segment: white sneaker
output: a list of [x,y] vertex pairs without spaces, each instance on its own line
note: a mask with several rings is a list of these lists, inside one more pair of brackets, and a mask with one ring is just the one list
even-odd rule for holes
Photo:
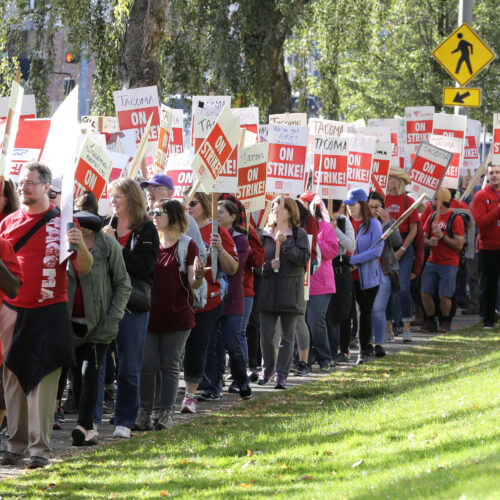
[[408,331],[404,330],[402,334],[402,338],[403,342],[411,342],[412,340],[411,334],[410,331]]
[[130,438],[130,432],[131,432],[129,428],[122,426],[116,426],[113,435],[113,437],[118,437],[127,439]]
[[181,413],[196,413],[196,404],[194,399],[189,396],[186,395],[183,400],[181,407]]

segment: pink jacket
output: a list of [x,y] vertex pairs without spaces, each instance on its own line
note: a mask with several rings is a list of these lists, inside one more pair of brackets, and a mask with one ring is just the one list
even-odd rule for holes
[[317,240],[321,253],[321,264],[319,268],[311,278],[310,295],[319,295],[332,293],[336,293],[334,273],[332,263],[332,259],[338,255],[339,249],[338,239],[330,223],[323,220],[319,222],[319,230]]

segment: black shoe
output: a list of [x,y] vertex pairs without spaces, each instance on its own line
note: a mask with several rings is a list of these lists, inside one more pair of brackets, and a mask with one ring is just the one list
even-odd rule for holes
[[220,395],[216,395],[207,391],[197,397],[197,400],[201,402],[205,402],[210,401],[220,400]]
[[373,356],[374,354],[374,348],[373,344],[368,344],[368,347],[366,351],[365,350],[365,354],[369,356]]
[[49,460],[47,458],[36,456],[32,456],[29,462],[28,467],[30,469],[34,469],[44,467],[50,464]]
[[325,373],[331,372],[330,371],[330,363],[323,363],[321,364],[320,365],[320,372]]
[[249,375],[250,382],[257,382],[257,381],[259,377],[259,372],[257,368],[252,368]]
[[1,465],[10,465],[14,466],[23,464],[23,459],[21,455],[13,452],[7,452],[4,456],[1,461]]
[[383,357],[386,355],[386,351],[385,350],[382,346],[377,344],[374,349],[376,358],[377,357]]
[[358,358],[356,364],[358,365],[363,364],[367,362],[369,357],[366,353],[361,352],[358,354]]
[[302,361],[300,361],[294,375],[297,376],[306,376],[311,373],[311,367],[306,363]]
[[251,398],[252,392],[252,391],[249,385],[245,387],[241,387],[239,391],[240,396],[243,400],[247,400]]
[[83,445],[85,441],[85,434],[81,429],[75,428],[73,430],[71,435],[73,440],[72,445],[73,446],[77,446],[79,447]]
[[87,440],[84,441],[83,446],[94,446],[98,444],[98,439],[97,435],[94,435],[91,439]]
[[240,388],[236,382],[232,382],[230,386],[229,385],[227,393],[233,393],[237,394],[240,393]]
[[346,353],[340,352],[339,352],[337,356],[337,361],[336,359],[337,364],[348,364],[349,362],[349,357]]

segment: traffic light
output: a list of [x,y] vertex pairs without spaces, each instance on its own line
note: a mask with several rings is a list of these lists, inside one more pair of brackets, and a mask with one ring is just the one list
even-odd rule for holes
[[67,51],[65,57],[65,62],[69,64],[75,63],[79,62],[79,57],[77,56],[72,52]]

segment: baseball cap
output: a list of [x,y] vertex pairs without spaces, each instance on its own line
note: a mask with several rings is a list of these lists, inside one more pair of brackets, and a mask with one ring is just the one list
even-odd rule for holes
[[148,181],[144,181],[140,183],[140,187],[143,189],[150,185],[163,186],[173,191],[175,187],[172,178],[164,174],[156,174]]
[[349,191],[347,195],[347,199],[343,200],[343,202],[347,205],[351,205],[357,202],[366,202],[368,198],[366,193],[363,189],[359,188],[358,189],[354,189]]
[[50,185],[50,190],[56,193],[60,194],[62,191],[62,179],[60,178],[53,178]]

